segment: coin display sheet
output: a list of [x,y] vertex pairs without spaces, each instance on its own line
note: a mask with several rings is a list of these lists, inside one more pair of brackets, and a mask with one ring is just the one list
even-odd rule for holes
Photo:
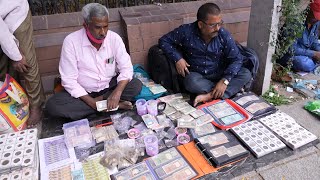
[[255,120],[256,121],[251,121],[232,128],[231,130],[240,140],[246,144],[246,145],[254,155],[258,158],[270,153],[286,147],[286,145],[269,130],[262,124],[259,121]]
[[288,146],[293,149],[296,149],[313,141],[317,139],[317,137],[309,131],[303,127],[298,124],[294,119],[285,113],[283,112],[279,112],[275,113],[260,119],[258,120],[270,129]]
[[11,133],[4,134],[0,135],[0,179],[31,179],[38,179],[38,166],[39,162],[37,142],[38,138],[37,137],[37,129],[28,129],[22,131]]

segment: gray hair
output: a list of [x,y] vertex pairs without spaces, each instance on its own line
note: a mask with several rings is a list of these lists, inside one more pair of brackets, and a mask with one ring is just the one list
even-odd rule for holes
[[109,13],[106,7],[98,3],[90,3],[86,5],[82,8],[82,15],[84,19],[85,23],[87,23],[87,24],[91,22],[91,18],[94,17],[102,17],[107,16],[109,20]]

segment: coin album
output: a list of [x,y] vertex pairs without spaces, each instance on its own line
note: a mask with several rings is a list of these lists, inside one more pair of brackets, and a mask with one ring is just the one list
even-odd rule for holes
[[316,140],[317,136],[313,134],[309,131],[300,125],[291,117],[285,113],[283,112],[279,112],[272,114],[258,120],[262,123],[275,133],[284,143],[292,149],[296,149],[309,143]]
[[242,141],[257,158],[261,157],[265,155],[286,147],[286,145],[278,138],[267,128],[257,120],[247,122],[238,126],[232,128],[231,131]]

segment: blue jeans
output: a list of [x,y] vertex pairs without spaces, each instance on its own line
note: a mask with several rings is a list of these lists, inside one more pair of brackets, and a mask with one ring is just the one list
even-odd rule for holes
[[316,66],[316,63],[310,58],[306,56],[294,56],[293,59],[293,69],[297,71],[302,71],[309,72],[314,70]]
[[[209,76],[204,76],[199,73],[195,72],[190,72],[184,79],[184,83],[185,89],[191,93],[198,94],[205,94],[211,92],[215,85],[221,79],[214,79],[210,78],[210,74]],[[240,91],[251,79],[252,78],[251,73],[248,69],[242,67],[238,73],[238,74],[233,77],[229,83],[225,92],[223,96],[223,99],[229,98],[231,97]]]

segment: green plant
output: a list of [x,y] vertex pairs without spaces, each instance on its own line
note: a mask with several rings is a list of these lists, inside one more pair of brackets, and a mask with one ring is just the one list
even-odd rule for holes
[[274,87],[271,86],[268,91],[263,94],[262,97],[263,98],[268,102],[271,104],[275,105],[276,106],[287,104],[289,104],[291,101],[287,98],[285,96],[281,95],[276,91]]
[[[277,71],[276,74],[278,77],[282,77],[291,71],[292,64],[292,60],[289,60],[288,66],[284,67],[277,63],[276,64],[276,60],[281,59],[285,55],[292,57],[293,53],[292,49],[290,48],[293,44],[297,38],[301,37],[305,27],[304,24],[309,7],[305,10],[301,10],[299,6],[300,4],[300,0],[283,0],[282,3],[281,10],[280,10],[282,14],[280,18],[278,35],[272,34],[278,38],[272,38],[275,40],[271,42],[271,45],[275,46],[275,52],[272,57],[272,61],[277,69],[273,69]],[[279,71],[279,66],[282,68]]]

